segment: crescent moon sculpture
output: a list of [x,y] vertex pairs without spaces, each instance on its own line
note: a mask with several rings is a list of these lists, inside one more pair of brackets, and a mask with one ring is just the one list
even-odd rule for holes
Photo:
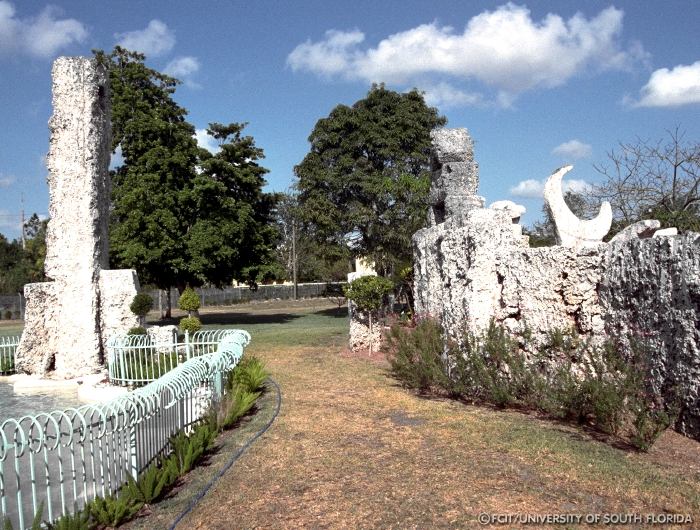
[[589,220],[579,219],[570,209],[564,199],[561,182],[564,175],[574,168],[569,165],[556,170],[548,179],[544,187],[544,197],[553,217],[558,244],[567,247],[579,248],[598,245],[609,231],[612,223],[612,211],[609,201],[602,202],[598,215],[594,218]]

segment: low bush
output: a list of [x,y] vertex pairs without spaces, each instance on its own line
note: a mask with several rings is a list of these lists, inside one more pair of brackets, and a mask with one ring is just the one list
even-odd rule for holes
[[98,526],[111,528],[116,527],[124,523],[133,517],[142,507],[143,503],[137,501],[130,496],[128,492],[123,491],[119,496],[110,495],[105,497],[96,497],[88,506],[88,510],[85,511],[92,523],[88,527]]
[[192,317],[193,312],[199,311],[200,305],[200,300],[198,296],[195,291],[191,287],[187,287],[180,296],[178,303],[178,307],[182,310],[188,312],[188,317]]
[[140,326],[136,326],[138,327],[133,327],[128,331],[128,335],[147,335],[147,331],[144,327]]
[[253,393],[261,389],[265,381],[269,375],[262,362],[257,357],[251,356],[244,356],[237,367],[233,370],[233,379],[236,384],[242,387],[248,392]]
[[154,303],[153,298],[149,295],[145,293],[137,293],[134,297],[130,305],[130,309],[135,315],[139,317],[139,322],[142,327],[145,323],[145,318],[148,313],[153,307]]
[[202,324],[199,318],[195,317],[185,317],[180,320],[179,326],[182,333],[188,332],[190,335],[202,329]]
[[435,321],[423,320],[413,329],[395,326],[389,332],[386,348],[393,374],[404,386],[424,392],[431,391],[503,407],[524,407],[541,411],[555,417],[589,424],[605,433],[623,436],[635,447],[646,451],[673,420],[678,411],[677,401],[664,403],[647,380],[649,352],[637,345],[624,357],[612,342],[596,345],[585,342],[575,332],[555,330],[548,334],[547,340],[533,353],[527,355],[522,346],[530,341],[529,331],[514,338],[503,328],[492,323],[482,337],[464,336],[460,344],[445,339],[441,327]]

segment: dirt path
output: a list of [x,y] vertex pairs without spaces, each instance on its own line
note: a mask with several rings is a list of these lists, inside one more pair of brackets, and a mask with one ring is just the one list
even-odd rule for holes
[[591,439],[579,429],[547,422],[515,412],[494,411],[445,400],[426,400],[395,386],[382,363],[342,356],[336,348],[300,347],[290,350],[252,350],[265,360],[284,393],[281,413],[273,427],[236,463],[178,528],[191,529],[292,528],[454,528],[479,527],[478,513],[592,513],[671,513],[690,514],[700,526],[700,458],[697,443],[668,432],[648,456],[621,450]]

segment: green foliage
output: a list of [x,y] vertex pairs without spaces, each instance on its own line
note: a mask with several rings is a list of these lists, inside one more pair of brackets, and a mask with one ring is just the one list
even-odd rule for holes
[[130,305],[130,311],[142,319],[143,319],[153,307],[154,302],[151,296],[145,293],[137,293],[134,297],[133,301]]
[[180,320],[180,329],[183,333],[187,331],[190,335],[202,329],[202,324],[199,318],[195,317],[185,317]]
[[180,296],[178,303],[178,307],[183,311],[187,311],[189,316],[192,316],[192,313],[196,311],[200,308],[200,301],[199,297],[196,293],[191,287],[187,287]]
[[119,496],[110,495],[106,497],[96,497],[89,506],[89,514],[93,522],[102,527],[117,527],[129,520],[140,510],[143,504],[132,497],[128,491],[122,491]]
[[301,219],[309,227],[309,233],[318,243],[345,246],[352,239],[352,254],[373,260],[381,272],[391,271],[396,262],[411,261],[411,235],[425,224],[425,207],[430,184],[429,164],[430,130],[446,124],[446,118],[439,116],[437,109],[427,106],[421,93],[416,90],[400,94],[381,85],[373,85],[365,98],[358,101],[351,107],[338,104],[327,117],[317,122],[309,138],[311,149],[300,164],[295,167]]
[[612,341],[600,346],[586,343],[573,332],[553,330],[539,350],[529,355],[522,350],[523,336],[513,337],[503,328],[492,323],[482,337],[465,336],[460,344],[445,342],[439,324],[425,319],[413,331],[396,326],[390,332],[386,347],[390,360],[393,375],[407,387],[424,391],[431,390],[501,407],[512,406],[537,409],[555,417],[589,424],[605,433],[624,436],[637,448],[647,451],[659,435],[671,424],[678,411],[677,399],[664,403],[645,379],[648,369],[649,352],[635,344],[629,357],[623,357]]
[[37,215],[33,214],[25,224],[26,248],[23,249],[21,239],[16,239],[10,242],[0,233],[0,293],[14,294],[21,293],[26,283],[40,282],[45,280],[44,269],[46,228],[47,221],[41,221]]
[[146,471],[139,476],[137,481],[131,477],[122,490],[122,496],[139,504],[151,504],[158,500],[166,487],[171,484],[170,468],[166,467],[160,467],[156,465],[151,465]]
[[[44,504],[42,500],[34,516],[30,529],[33,530],[42,530],[44,527],[42,523],[43,514],[44,510]],[[0,522],[2,525],[3,530],[13,530],[11,519],[7,518],[3,518]]]
[[345,296],[354,302],[360,311],[377,311],[382,305],[384,297],[393,289],[393,283],[389,279],[378,276],[363,276],[356,279],[344,287]]
[[234,371],[233,379],[234,383],[249,393],[253,393],[262,389],[265,381],[269,375],[262,361],[257,357],[245,355]]
[[179,81],[146,66],[144,55],[126,50],[118,46],[110,54],[96,50],[96,59],[109,68],[111,89],[113,148],[121,147],[124,162],[112,172],[113,198],[110,233],[111,258],[115,267],[136,269],[142,281],[163,288],[210,283],[221,287],[264,262],[272,252],[277,233],[270,221],[275,196],[262,192],[266,170],[256,162],[263,157],[263,151],[255,146],[253,138],[240,134],[245,124],[211,124],[207,132],[220,143],[221,150],[214,155],[199,147],[194,137],[195,128],[187,121],[187,111],[172,99]]
[[242,386],[235,385],[232,392],[229,396],[224,409],[224,417],[222,422],[222,426],[227,429],[233,427],[237,422],[251,411],[256,401],[262,392],[250,392]]
[[45,523],[47,530],[89,530],[91,527],[91,523],[90,519],[91,515],[91,505],[89,504],[82,510],[77,510],[72,514],[63,515],[52,523]]
[[182,432],[171,438],[172,456],[176,464],[179,475],[183,475],[191,470],[211,446],[218,433],[215,425],[208,421],[195,427],[192,432],[188,435]]
[[143,327],[141,326],[137,326],[139,327],[134,327],[129,329],[128,334],[129,335],[147,335],[147,330]]
[[419,321],[415,328],[411,329],[396,325],[392,327],[387,336],[383,347],[389,358],[393,375],[406,387],[424,392],[438,388],[444,388],[449,386],[449,380],[443,357],[443,332],[441,326],[433,320],[429,319]]

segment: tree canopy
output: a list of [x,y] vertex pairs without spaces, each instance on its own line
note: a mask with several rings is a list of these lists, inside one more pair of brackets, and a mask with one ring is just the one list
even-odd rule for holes
[[416,90],[400,94],[381,85],[373,85],[365,98],[351,106],[337,105],[328,116],[317,122],[309,138],[312,148],[295,170],[302,220],[313,227],[314,238],[320,243],[349,247],[352,254],[372,259],[380,272],[389,273],[399,265],[411,261],[411,236],[425,223],[430,182],[429,168],[430,130],[445,125],[446,118],[439,115],[437,109],[427,106],[421,93]]
[[274,206],[274,197],[262,192],[266,170],[257,164],[264,157],[262,149],[257,148],[252,137],[240,135],[246,124],[211,124],[207,132],[220,142],[220,149],[215,155],[199,147],[194,137],[195,129],[186,119],[188,113],[171,98],[179,81],[145,66],[145,56],[117,47],[109,54],[95,52],[98,59],[109,67],[111,85],[113,149],[121,148],[124,163],[112,172],[112,208],[110,234],[111,258],[113,266],[135,268],[143,283],[151,283],[161,288],[209,283],[219,286],[229,284],[233,279],[256,280],[260,267],[272,252],[276,232],[270,221]]

